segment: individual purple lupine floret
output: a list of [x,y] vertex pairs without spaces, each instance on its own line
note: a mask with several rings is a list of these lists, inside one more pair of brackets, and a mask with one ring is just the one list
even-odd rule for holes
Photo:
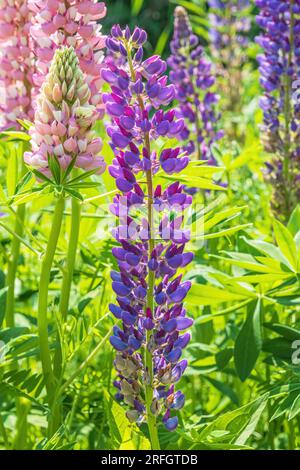
[[186,142],[185,148],[189,154],[196,153],[198,159],[205,159],[212,164],[216,164],[212,151],[212,144],[223,136],[222,131],[218,130],[218,121],[220,116],[216,111],[216,105],[219,99],[217,95],[210,90],[215,83],[215,79],[212,73],[212,65],[206,57],[197,37],[193,32],[187,12],[183,7],[176,7],[175,12],[174,32],[173,39],[171,43],[171,50],[172,54],[168,60],[168,65],[171,67],[170,78],[172,82],[176,87],[176,98],[179,103],[179,107],[178,114],[185,119],[186,125],[180,133],[180,138]]
[[300,151],[299,141],[300,135],[299,127],[300,121],[300,106],[298,91],[300,80],[300,0],[288,1],[290,0],[256,0],[256,4],[259,8],[259,14],[257,18],[257,23],[262,29],[262,34],[256,39],[264,51],[258,57],[261,84],[264,90],[260,103],[264,116],[261,132],[265,150],[272,155],[271,160],[267,163],[266,178],[272,185],[273,191],[272,206],[276,214],[287,220],[298,201],[300,196],[300,167],[299,163]]
[[[169,85],[165,74],[166,64],[158,55],[143,61],[143,45],[147,37],[145,32],[137,27],[132,33],[127,26],[124,31],[116,24],[107,40],[108,50],[121,54],[125,61],[108,61],[107,66],[102,72],[102,78],[110,84],[111,92],[103,96],[107,112],[113,119],[107,130],[115,157],[109,169],[111,176],[115,178],[120,193],[115,196],[111,209],[120,221],[113,233],[119,245],[112,249],[120,271],[111,272],[113,290],[117,296],[117,304],[110,305],[110,310],[117,319],[122,321],[122,328],[115,328],[110,342],[117,351],[115,362],[118,378],[115,384],[118,390],[117,397],[130,407],[126,416],[132,421],[140,423],[147,420],[153,447],[157,448],[155,416],[163,412],[163,421],[168,430],[174,430],[179,422],[173,412],[183,407],[184,399],[183,393],[174,391],[174,384],[179,381],[187,365],[186,361],[181,359],[182,351],[191,338],[188,333],[179,334],[193,324],[192,320],[187,318],[183,303],[191,285],[189,281],[182,282],[182,275],[177,275],[177,270],[187,265],[193,258],[193,253],[184,253],[185,244],[189,239],[189,233],[182,228],[184,208],[191,206],[192,199],[178,182],[174,182],[165,188],[154,186],[153,177],[160,169],[169,174],[178,173],[188,165],[189,159],[179,148],[165,148],[158,153],[152,147],[152,141],[166,137],[172,138],[184,128],[184,120],[176,118],[174,110],[163,110],[175,97],[174,85]],[[141,209],[140,216],[132,216],[137,207]],[[157,214],[159,221],[154,220]]]

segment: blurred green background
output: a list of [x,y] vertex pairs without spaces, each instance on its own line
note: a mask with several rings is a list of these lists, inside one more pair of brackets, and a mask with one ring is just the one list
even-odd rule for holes
[[[108,12],[106,18],[100,22],[103,24],[103,32],[107,34],[113,24],[118,23],[123,26],[127,24],[132,28],[137,24],[141,27],[147,30],[149,40],[147,45],[149,49],[149,53],[155,52],[167,54],[168,46],[168,40],[172,32],[173,11],[176,5],[168,0],[108,0],[106,3]],[[194,3],[203,4],[203,0],[199,0]],[[193,3],[189,1],[188,3]]]

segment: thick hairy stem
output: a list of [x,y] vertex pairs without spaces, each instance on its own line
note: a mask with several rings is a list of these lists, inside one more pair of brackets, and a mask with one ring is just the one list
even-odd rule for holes
[[50,279],[50,274],[56,249],[62,223],[64,208],[64,196],[59,196],[57,200],[53,216],[52,225],[48,241],[46,252],[43,258],[40,279],[39,293],[38,310],[38,329],[40,349],[40,354],[42,365],[43,374],[47,392],[47,398],[50,408],[52,407],[56,389],[56,381],[54,376],[48,338],[48,323],[47,319],[48,303],[48,294]]

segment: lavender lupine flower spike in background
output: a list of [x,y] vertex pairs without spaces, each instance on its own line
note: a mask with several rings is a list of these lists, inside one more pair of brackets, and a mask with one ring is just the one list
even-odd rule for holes
[[274,211],[288,221],[289,216],[299,200],[300,194],[300,147],[299,143],[300,105],[298,92],[300,76],[300,41],[299,37],[300,23],[300,1],[280,0],[282,1],[255,0],[260,10],[257,21],[263,32],[256,40],[264,50],[258,57],[261,84],[265,92],[260,102],[264,115],[264,122],[261,130],[263,141],[266,151],[272,154],[272,159],[267,164],[267,177],[273,188],[273,198],[272,203]]
[[57,51],[48,75],[42,87],[41,92],[37,99],[37,104],[35,115],[34,125],[29,131],[32,138],[32,151],[24,153],[24,159],[26,164],[51,178],[51,171],[49,167],[49,159],[56,157],[62,170],[66,170],[71,163],[75,162],[75,167],[87,170],[96,169],[100,175],[105,169],[104,159],[98,155],[102,147],[102,140],[90,129],[97,118],[96,108],[89,103],[91,94],[88,86],[79,67],[78,59],[73,48],[63,47]]
[[[115,156],[109,171],[116,180],[116,184],[120,192],[114,199],[111,210],[119,219],[119,226],[114,232],[119,245],[112,250],[120,270],[111,272],[113,290],[117,296],[117,305],[111,305],[110,310],[121,323],[121,328],[116,325],[110,342],[117,351],[115,362],[118,375],[115,385],[118,390],[117,397],[129,406],[127,413],[129,419],[138,423],[147,420],[153,449],[159,448],[155,416],[163,412],[163,421],[168,430],[176,429],[178,418],[172,414],[184,405],[184,395],[179,391],[175,392],[174,385],[181,377],[187,365],[187,360],[181,359],[182,349],[189,343],[190,333],[180,333],[191,326],[192,320],[186,317],[183,301],[190,287],[190,281],[182,282],[182,275],[176,275],[178,269],[187,265],[192,259],[192,253],[183,253],[190,234],[181,228],[184,209],[191,204],[191,196],[184,194],[182,186],[176,181],[163,190],[160,185],[154,186],[154,176],[160,169],[169,174],[178,173],[188,165],[188,157],[177,148],[165,148],[158,155],[152,147],[152,141],[165,136],[171,137],[176,135],[184,128],[184,120],[175,118],[175,110],[163,110],[175,98],[175,87],[167,84],[166,63],[157,55],[143,61],[143,45],[146,40],[146,32],[136,27],[132,33],[127,26],[124,31],[117,25],[112,28],[111,36],[107,40],[107,48],[122,55],[126,60],[124,65],[116,65],[111,62],[102,72],[102,77],[111,85],[111,93],[103,96],[107,111],[113,119],[113,124],[107,130]],[[132,218],[131,211],[137,205],[146,208],[147,217],[138,221]],[[156,227],[155,214],[162,215],[161,222]],[[137,175],[142,179],[146,177],[146,184],[139,183]]]
[[[210,29],[211,51],[212,55],[215,60],[220,79],[219,84],[223,89],[223,108],[238,115],[241,113],[243,101],[242,98],[242,85],[246,75],[243,70],[247,58],[245,53],[245,49],[248,44],[248,39],[247,34],[250,30],[251,24],[247,10],[250,6],[250,0],[208,0],[210,11],[209,17],[210,21]],[[240,137],[235,123],[230,122],[230,126],[225,130],[234,137]]]
[[170,77],[176,88],[176,98],[179,102],[179,115],[185,119],[186,125],[180,135],[183,140],[187,142],[185,148],[189,154],[196,152],[197,158],[208,160],[209,163],[216,163],[212,153],[212,144],[223,136],[222,131],[218,130],[218,123],[219,115],[216,110],[216,105],[219,99],[215,92],[209,91],[216,81],[212,73],[212,65],[205,56],[203,49],[199,44],[199,38],[193,33],[187,12],[183,7],[176,7],[175,14],[174,33],[171,48],[172,54],[168,60],[168,64],[171,68]]
[[35,41],[35,48],[38,60],[37,65],[40,73],[35,75],[35,80],[38,86],[42,86],[43,78],[48,71],[53,56],[56,49],[62,46],[73,46],[78,57],[81,69],[90,88],[92,99],[92,104],[96,106],[100,117],[103,115],[103,107],[101,101],[102,80],[100,78],[100,71],[104,56],[102,50],[105,45],[105,38],[101,32],[101,26],[97,21],[103,18],[106,14],[106,10],[105,3],[94,0],[28,0],[29,5],[36,17],[36,22],[31,28],[31,33]]
[[33,115],[32,106],[32,78],[34,71],[34,56],[32,52],[32,40],[30,36],[30,27],[32,19],[32,14],[28,8],[27,1],[23,0],[7,1],[9,0],[0,0],[0,43],[1,47],[0,56],[0,107],[1,113],[0,126],[8,128],[11,127],[19,127],[16,119],[32,119]]

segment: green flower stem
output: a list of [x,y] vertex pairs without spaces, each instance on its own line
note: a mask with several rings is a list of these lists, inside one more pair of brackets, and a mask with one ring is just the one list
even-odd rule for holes
[[2,436],[5,448],[5,450],[9,450],[9,446],[10,447],[8,438],[7,434],[1,413],[0,414],[0,433]]
[[[6,325],[8,327],[14,327],[15,321],[14,322],[15,308],[15,284],[18,265],[19,258],[20,254],[20,245],[23,234],[24,229],[25,211],[25,204],[22,204],[17,207],[16,214],[14,230],[15,235],[13,237],[12,241],[11,254],[10,259],[8,263],[8,267],[6,283],[8,289],[6,297],[6,313],[5,311]],[[20,157],[21,161],[18,170],[19,176],[21,177],[25,174],[26,170],[25,165],[23,161],[23,152],[26,150],[24,143],[20,148]]]
[[15,286],[16,276],[20,251],[20,238],[22,237],[25,217],[25,205],[23,204],[18,206],[16,213],[16,218],[14,231],[17,236],[14,236],[12,241],[11,256],[8,265],[7,279],[6,283],[8,288],[6,298],[6,327],[13,327],[15,323],[14,319],[15,309]]
[[14,440],[13,447],[14,450],[26,450],[27,446],[27,436],[28,426],[27,419],[30,408],[31,402],[27,399],[20,396],[16,403],[17,419],[17,423],[16,428],[17,432]]
[[60,303],[60,312],[63,320],[65,320],[67,316],[68,311],[71,288],[74,270],[77,248],[79,236],[80,226],[81,209],[81,205],[80,201],[75,198],[72,198],[71,226],[70,231],[69,243],[68,247],[67,262],[64,271],[63,276],[63,280]]
[[[147,331],[147,333],[144,360],[148,376],[145,382],[145,397],[146,403],[147,421],[149,432],[152,450],[160,450],[160,446],[157,429],[156,416],[152,413],[151,408],[153,397],[153,358],[148,346],[151,338],[151,332]],[[149,259],[155,246],[154,233],[153,208],[153,179],[152,170],[146,171],[148,197],[147,206],[148,221],[150,234],[149,245]],[[154,285],[155,279],[153,271],[149,270],[148,279],[146,310],[149,308],[153,315],[154,309]],[[133,81],[136,79],[131,56],[131,51],[128,47],[128,59],[129,67]],[[145,145],[150,156],[151,154],[149,131],[145,135]],[[138,96],[139,105],[142,111],[144,111],[144,103],[142,97]]]
[[[145,354],[145,364],[148,375],[145,384],[145,393],[146,405],[147,419],[152,450],[160,450],[160,446],[157,429],[156,417],[151,410],[151,406],[153,399],[153,359],[151,351],[148,348],[151,336],[151,332],[147,331]],[[153,205],[153,189],[152,172],[151,170],[147,172],[147,182],[148,196],[147,207],[150,236],[149,243],[149,260],[155,245],[154,236]],[[154,290],[155,276],[154,271],[149,270],[146,309],[150,309],[153,315],[154,309]],[[150,146],[149,135],[146,138],[146,144],[150,155]]]
[[[70,295],[74,270],[80,228],[81,208],[81,203],[76,198],[72,198],[71,222],[70,235],[68,241],[68,247],[67,260],[63,272],[63,278],[60,301],[60,310],[62,325],[65,322],[67,317],[69,306]],[[61,345],[62,339],[62,338],[57,337],[58,346],[55,352],[54,363],[54,375],[59,380],[61,379],[62,369],[62,349]]]
[[[284,90],[284,123],[285,127],[284,136],[284,146],[283,167],[283,171],[286,183],[284,188],[285,192],[285,216],[287,221],[293,208],[291,205],[290,193],[291,179],[291,150],[292,152],[291,143],[290,127],[291,121],[291,106],[292,84],[292,79],[287,73],[285,77]],[[287,59],[287,68],[290,69],[292,62],[292,52],[294,48],[294,21],[295,23],[293,8],[294,4],[294,0],[291,0],[290,5],[290,13],[291,17],[290,26],[289,38],[290,42],[290,48]]]
[[48,294],[50,279],[50,275],[61,227],[62,223],[64,208],[64,198],[61,194],[57,199],[52,221],[52,225],[48,241],[46,252],[43,258],[40,279],[38,309],[38,329],[40,349],[40,354],[44,378],[47,392],[47,398],[50,409],[53,404],[56,388],[56,382],[53,371],[50,351],[48,339],[48,323],[47,319],[48,303]]

